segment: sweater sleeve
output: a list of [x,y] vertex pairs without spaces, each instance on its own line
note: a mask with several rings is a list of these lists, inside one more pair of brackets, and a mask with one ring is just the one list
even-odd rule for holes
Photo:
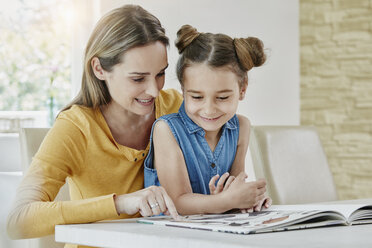
[[86,148],[86,139],[83,132],[75,125],[70,121],[60,118],[49,132],[42,143],[22,181],[18,188],[13,208],[8,217],[7,228],[9,236],[14,239],[39,237],[46,235],[53,234],[55,225],[62,224],[87,223],[107,219],[117,218],[117,214],[114,202],[114,194],[79,200],[63,201],[53,202],[56,195],[65,182],[66,177],[80,173],[84,164]]

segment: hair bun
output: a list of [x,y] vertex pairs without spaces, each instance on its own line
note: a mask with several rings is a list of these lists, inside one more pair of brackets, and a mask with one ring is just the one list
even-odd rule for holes
[[193,27],[190,25],[184,25],[178,30],[177,34],[177,38],[175,42],[175,44],[178,49],[179,53],[182,53],[184,49],[194,41],[200,34],[197,30],[197,29]]
[[255,37],[250,37],[246,38],[235,38],[234,40],[234,44],[237,56],[240,64],[244,70],[248,71],[254,67],[258,67],[262,65],[266,60],[266,56],[264,52],[264,47],[263,42],[259,39]]

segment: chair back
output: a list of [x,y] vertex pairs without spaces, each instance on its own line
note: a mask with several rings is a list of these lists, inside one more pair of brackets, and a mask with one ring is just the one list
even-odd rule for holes
[[320,140],[317,131],[314,127],[298,126],[253,126],[250,147],[256,178],[265,178],[267,181],[267,193],[272,199],[274,204],[298,204],[329,201],[337,200],[337,194],[332,175]]
[[18,133],[0,133],[0,172],[9,172],[22,171],[21,165],[20,152],[19,136]]
[[0,248],[27,248],[29,243],[28,244],[28,240],[12,240],[8,237],[6,227],[7,217],[12,207],[16,193],[17,188],[22,179],[22,174],[21,170],[16,172],[0,172],[0,200],[1,204],[0,209]]
[[[38,150],[44,138],[49,130],[49,128],[21,128],[20,133],[21,155],[21,159],[23,171],[26,172],[28,168],[31,163],[33,157]],[[51,235],[44,237],[30,240],[30,248],[60,248],[64,247],[64,244],[55,242],[55,235]],[[67,182],[61,188],[55,199],[58,201],[69,200],[69,192]]]

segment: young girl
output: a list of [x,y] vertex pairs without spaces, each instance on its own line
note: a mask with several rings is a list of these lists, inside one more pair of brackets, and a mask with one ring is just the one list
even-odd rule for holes
[[[14,206],[8,217],[8,233],[11,238],[32,238],[53,234],[55,225],[61,224],[86,223],[109,219],[127,218],[140,215],[147,216],[169,213],[176,219],[178,214],[170,198],[162,187],[151,187],[143,190],[143,163],[149,148],[149,139],[153,122],[162,115],[176,112],[182,102],[182,96],[174,90],[163,91],[165,71],[168,65],[167,52],[168,39],[162,26],[157,18],[139,6],[127,5],[108,12],[97,24],[86,46],[81,92],[59,115],[54,125],[45,138],[34,158],[18,190]],[[66,179],[68,180],[71,200],[54,202],[53,200]]]
[[[180,54],[177,66],[177,75],[183,91],[184,101],[180,108],[179,112],[161,117],[154,123],[150,150],[145,162],[145,187],[152,185],[159,185],[159,181],[174,202],[179,213],[184,214],[219,213],[235,208],[260,210],[262,206],[269,207],[271,200],[264,196],[266,183],[263,179],[255,182],[245,182],[244,163],[248,145],[250,128],[250,123],[247,118],[236,114],[239,100],[243,100],[246,92],[248,82],[247,73],[252,67],[260,66],[266,61],[262,42],[256,38],[247,38],[235,39],[223,34],[200,33],[193,27],[185,25],[177,33],[178,37],[176,44]],[[214,182],[222,175],[216,187]]]

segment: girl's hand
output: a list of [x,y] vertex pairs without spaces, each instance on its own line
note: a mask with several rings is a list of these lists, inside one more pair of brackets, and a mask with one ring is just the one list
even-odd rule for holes
[[[232,182],[234,181],[235,177],[233,176],[229,176],[229,173],[227,172],[223,174],[219,180],[218,181],[219,176],[218,174],[212,177],[209,183],[210,194],[213,195],[217,194],[223,191],[228,189]],[[215,186],[218,179],[217,186],[217,187]]]
[[240,209],[241,213],[251,213],[255,211],[260,211],[264,209],[266,209],[270,207],[272,203],[272,199],[270,197],[266,197],[256,205],[250,208],[246,209]]
[[161,213],[168,215],[172,215],[173,219],[178,220],[179,216],[173,202],[166,192],[163,187],[154,186],[150,186],[150,187],[128,194],[119,195],[114,198],[116,209],[119,214],[124,213],[130,215],[132,215],[138,212],[144,217],[149,216],[158,215]]
[[253,210],[256,211],[261,211],[262,209],[266,209],[270,207],[272,203],[272,199],[271,198],[266,196],[266,197],[255,206],[254,206]]
[[247,175],[242,171],[231,183],[227,189],[223,191],[227,198],[231,208],[238,208],[242,209],[249,210],[254,207],[259,205],[261,207],[265,198],[266,187],[266,183],[264,179],[261,179],[257,181],[251,182],[245,182]]

